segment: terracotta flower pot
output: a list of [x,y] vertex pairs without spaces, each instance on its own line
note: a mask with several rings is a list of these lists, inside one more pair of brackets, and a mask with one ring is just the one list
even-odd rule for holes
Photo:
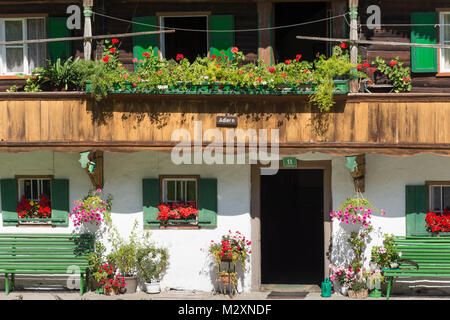
[[131,276],[129,277],[124,277],[126,285],[124,289],[125,293],[134,293],[136,292],[137,284],[137,276]]
[[220,278],[221,278],[221,282],[226,285],[230,284],[230,281],[231,275],[226,274],[222,274]]

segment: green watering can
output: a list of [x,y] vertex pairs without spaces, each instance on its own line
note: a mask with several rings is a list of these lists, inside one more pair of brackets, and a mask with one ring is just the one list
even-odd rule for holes
[[331,281],[330,283],[329,278],[325,278],[325,279],[321,284],[321,296],[324,297],[331,297]]

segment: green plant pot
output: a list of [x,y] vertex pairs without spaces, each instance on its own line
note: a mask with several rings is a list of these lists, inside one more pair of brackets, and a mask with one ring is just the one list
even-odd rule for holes
[[349,80],[334,80],[335,87],[334,94],[347,94],[349,91]]

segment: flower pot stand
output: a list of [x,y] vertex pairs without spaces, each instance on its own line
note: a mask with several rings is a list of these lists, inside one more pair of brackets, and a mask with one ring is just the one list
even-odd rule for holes
[[[226,294],[227,290],[228,291],[230,292],[230,296],[234,296],[236,293],[236,287],[233,279],[232,278],[231,273],[235,273],[235,267],[234,263],[232,266],[232,259],[227,257],[223,257],[222,259],[221,257],[221,262],[219,265],[219,272],[220,276],[219,283],[219,289],[222,294]],[[227,268],[222,268],[222,263],[225,263],[227,266]],[[220,273],[226,270],[226,274],[222,274]]]

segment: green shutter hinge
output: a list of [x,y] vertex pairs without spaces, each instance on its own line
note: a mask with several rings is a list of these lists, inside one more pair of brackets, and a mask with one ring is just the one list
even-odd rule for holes
[[93,14],[92,10],[92,6],[84,6],[84,8],[83,13],[85,17],[92,17]]
[[351,7],[349,8],[350,14],[350,19],[357,19],[358,15],[358,7]]

